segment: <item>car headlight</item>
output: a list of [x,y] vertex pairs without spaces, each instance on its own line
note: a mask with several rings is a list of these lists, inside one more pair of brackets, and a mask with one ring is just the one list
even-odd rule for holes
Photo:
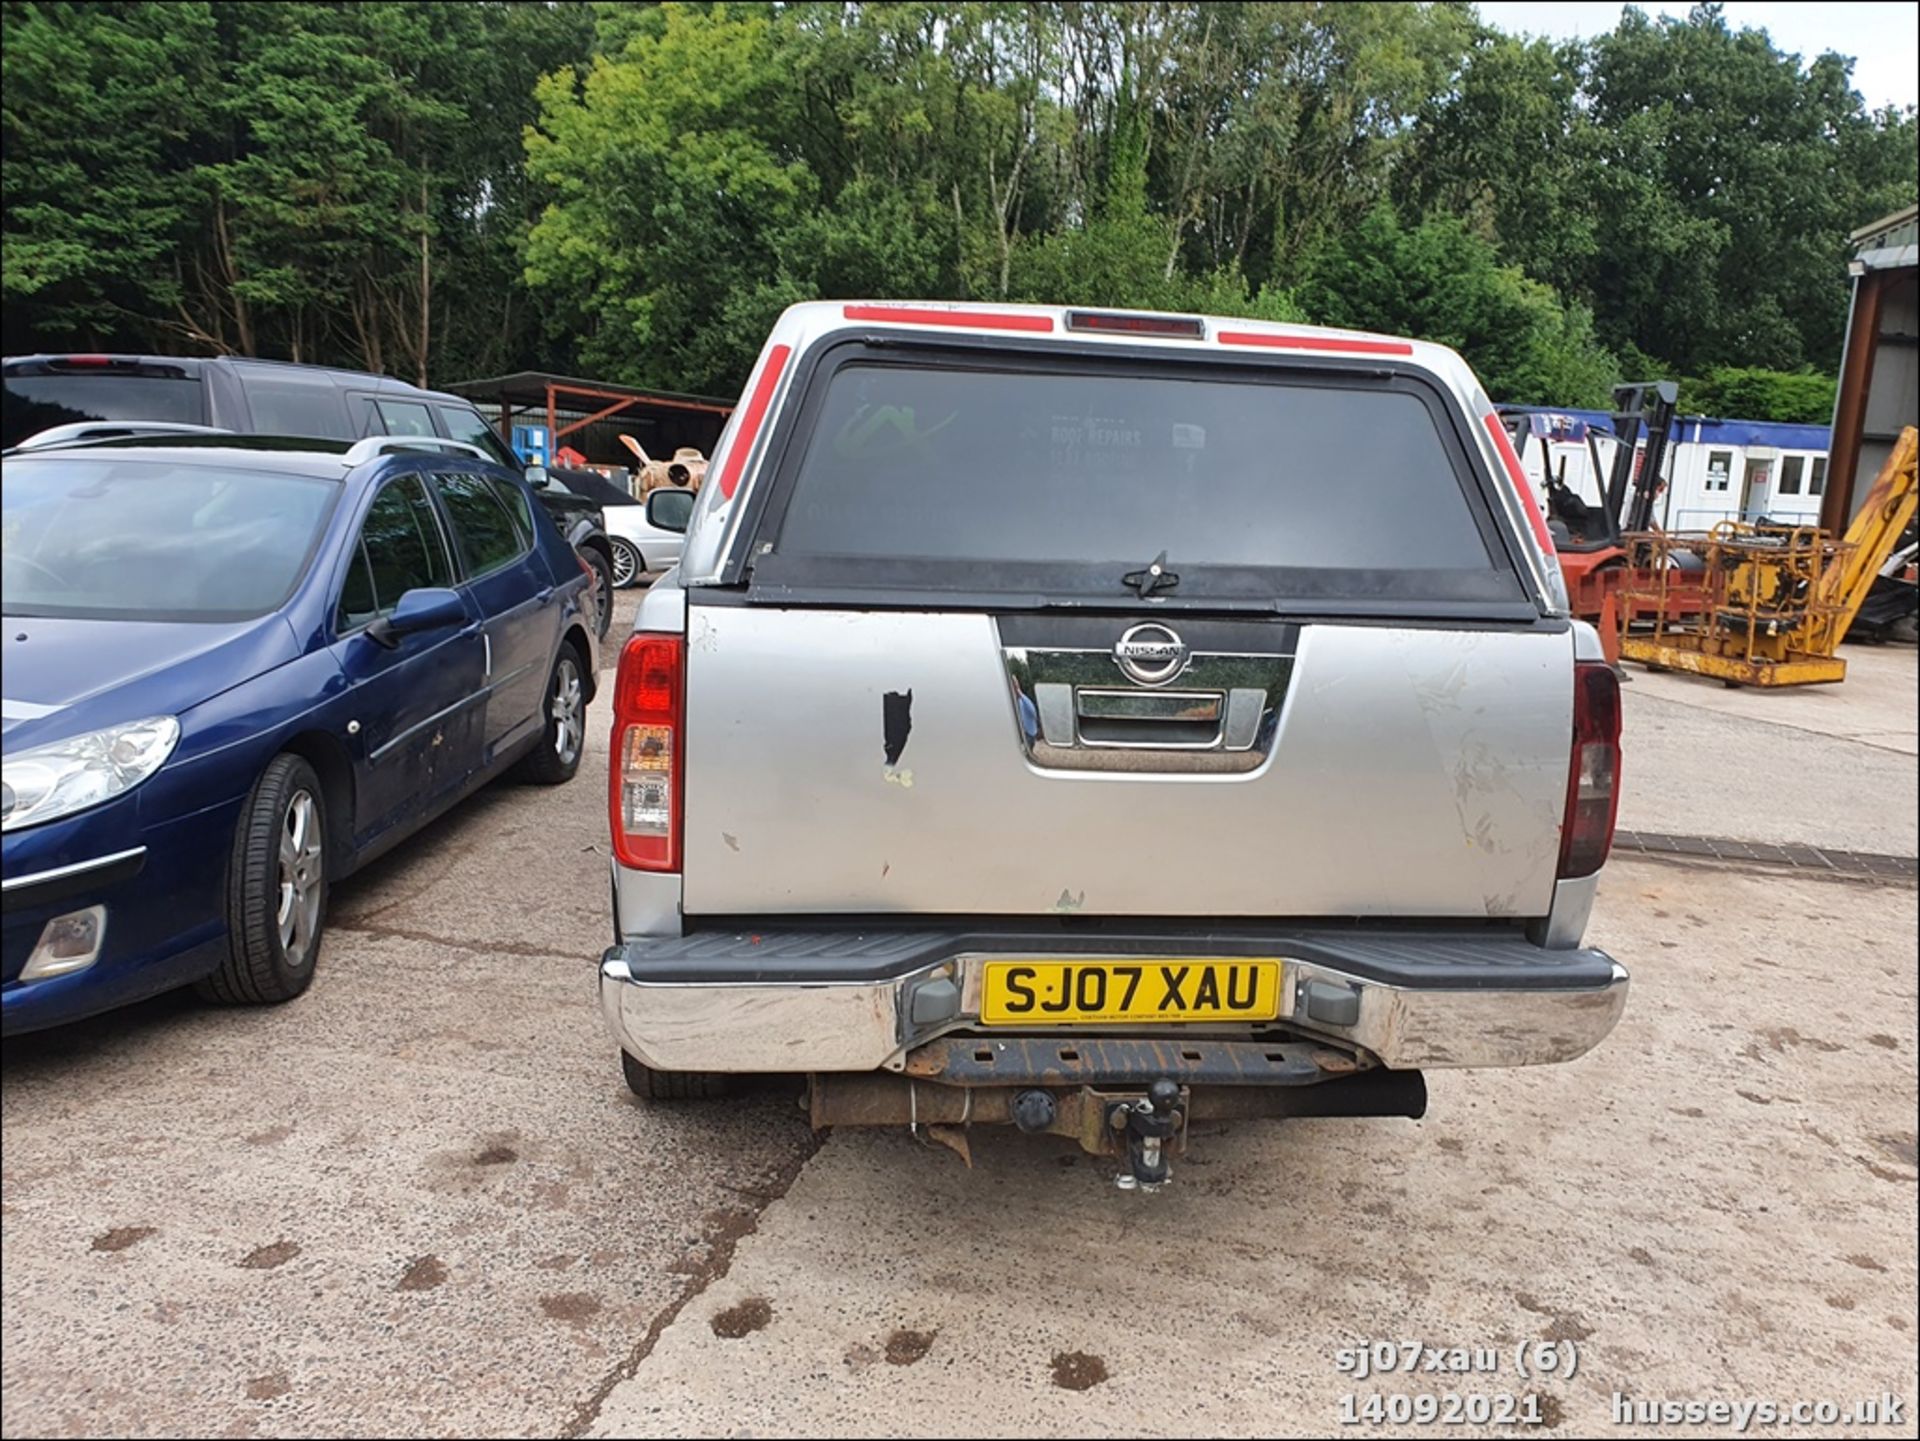
[[169,715],[119,725],[5,755],[0,761],[0,831],[11,831],[83,810],[124,793],[152,776],[174,750],[181,734],[178,721]]

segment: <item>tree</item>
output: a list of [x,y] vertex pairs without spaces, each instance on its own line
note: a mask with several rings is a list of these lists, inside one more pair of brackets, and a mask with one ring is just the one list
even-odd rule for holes
[[1581,308],[1563,305],[1550,288],[1499,262],[1492,246],[1454,219],[1435,216],[1408,228],[1384,202],[1352,230],[1323,244],[1309,260],[1299,294],[1308,311],[1323,323],[1422,337],[1460,350],[1498,401],[1604,406],[1618,374],[1618,363],[1595,339],[1590,316]]
[[208,4],[7,4],[5,134],[7,349],[44,342],[260,355],[397,370],[416,381],[520,358],[535,344],[518,253],[533,212],[521,138],[537,76],[584,57],[593,17],[581,4],[227,2]]
[[172,262],[192,225],[199,199],[187,164],[191,143],[209,121],[207,97],[213,86],[214,18],[209,4],[9,4],[0,13],[4,99],[0,101],[0,190],[4,194],[6,349],[31,349],[35,333],[65,335],[75,344],[97,345],[122,330],[128,318],[166,309],[178,295]]
[[1413,159],[1395,185],[1402,207],[1459,214],[1530,274],[1593,310],[1602,340],[1622,352],[1631,345],[1691,374],[1716,366],[1837,367],[1845,310],[1846,235],[1857,226],[1913,200],[1919,182],[1914,111],[1868,113],[1850,83],[1851,61],[1829,52],[1808,62],[1779,50],[1763,30],[1730,28],[1719,5],[1702,4],[1683,19],[1653,19],[1629,6],[1616,29],[1583,44],[1553,46],[1482,32],[1455,87],[1437,92],[1422,114]]
[[1714,416],[1826,425],[1832,422],[1838,387],[1834,378],[1805,371],[1788,373],[1749,367],[1716,367],[1704,378],[1684,380],[1681,385],[1680,404],[1683,411]]
[[[1846,234],[1920,191],[1914,111],[1867,113],[1843,57],[1783,55],[1762,31],[1731,29],[1715,5],[1658,22],[1630,8],[1611,33],[1564,45],[1507,36],[1478,22],[1470,5],[1159,0],[902,0],[884,5],[403,0],[189,0],[167,5],[7,0],[1,130],[7,345],[225,351],[340,363],[431,379],[527,368],[582,369],[662,387],[732,392],[775,315],[797,299],[856,296],[1068,301],[1409,327],[1458,342],[1513,398],[1593,398],[1615,353],[1644,375],[1835,368],[1844,318]],[[1766,403],[1798,412],[1815,403],[1775,385]],[[1415,271],[1389,275],[1372,241]]]

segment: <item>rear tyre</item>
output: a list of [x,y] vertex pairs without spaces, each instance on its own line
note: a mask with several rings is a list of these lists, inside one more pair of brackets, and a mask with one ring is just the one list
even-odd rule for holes
[[621,1054],[622,1069],[627,1086],[635,1095],[650,1101],[658,1101],[719,1098],[727,1093],[727,1076],[715,1073],[659,1071],[649,1068],[623,1050]]
[[196,986],[205,998],[229,1004],[275,1004],[295,998],[311,984],[323,935],[328,897],[327,823],[322,785],[309,763],[298,755],[280,754],[267,766],[247,803],[237,829],[227,880],[228,954],[217,971]]
[[623,589],[635,584],[645,568],[641,555],[630,543],[615,537],[611,542],[612,555],[611,576],[613,587]]
[[521,778],[534,784],[557,785],[570,781],[577,772],[584,750],[586,701],[585,684],[579,653],[572,644],[564,642],[551,670],[543,702],[543,727],[539,743],[518,768]]
[[614,579],[612,563],[596,546],[582,546],[578,553],[592,572],[596,615],[595,619],[596,639],[604,639],[610,627],[613,609]]

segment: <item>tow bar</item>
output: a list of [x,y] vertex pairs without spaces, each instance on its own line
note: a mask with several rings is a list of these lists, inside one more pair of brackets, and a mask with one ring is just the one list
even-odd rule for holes
[[[1263,1084],[1223,1084],[1157,1069],[1127,1076],[1080,1077],[1029,1073],[999,1084],[978,1084],[958,1066],[944,1068],[952,1078],[882,1073],[817,1073],[810,1076],[804,1102],[813,1127],[903,1125],[921,1137],[953,1149],[971,1164],[967,1135],[983,1126],[1010,1125],[1029,1135],[1054,1135],[1076,1142],[1086,1153],[1125,1161],[1116,1183],[1123,1190],[1157,1189],[1169,1179],[1171,1153],[1185,1150],[1189,1123],[1278,1118],[1393,1116],[1419,1119],[1427,1107],[1422,1073],[1355,1064],[1353,1056],[1289,1042],[1262,1046],[1261,1061],[1287,1079]],[[1193,1042],[1180,1048],[1188,1052],[1225,1049],[1219,1042]],[[1121,1069],[1103,1057],[1109,1071]]]
[[1140,1188],[1157,1191],[1171,1176],[1166,1147],[1178,1136],[1185,1120],[1184,1091],[1175,1081],[1163,1077],[1151,1083],[1146,1097],[1131,1103],[1124,1101],[1113,1102],[1107,1113],[1108,1128],[1126,1135],[1129,1170],[1117,1174],[1116,1187],[1125,1190]]

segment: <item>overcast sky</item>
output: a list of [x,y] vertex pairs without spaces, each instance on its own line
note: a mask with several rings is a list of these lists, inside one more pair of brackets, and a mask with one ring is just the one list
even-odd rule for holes
[[[1827,0],[1823,3],[1785,3],[1781,0],[1728,0],[1723,9],[1731,28],[1765,28],[1779,50],[1800,53],[1804,62],[1829,49],[1856,58],[1852,81],[1871,109],[1890,103],[1901,106],[1920,105],[1920,0],[1885,0],[1881,3],[1863,3],[1859,0]],[[1478,8],[1485,20],[1506,30],[1564,39],[1613,29],[1624,5],[1603,0],[1572,0],[1565,4],[1547,0],[1480,0]],[[1652,14],[1685,15],[1691,4],[1641,0],[1640,8]]]

